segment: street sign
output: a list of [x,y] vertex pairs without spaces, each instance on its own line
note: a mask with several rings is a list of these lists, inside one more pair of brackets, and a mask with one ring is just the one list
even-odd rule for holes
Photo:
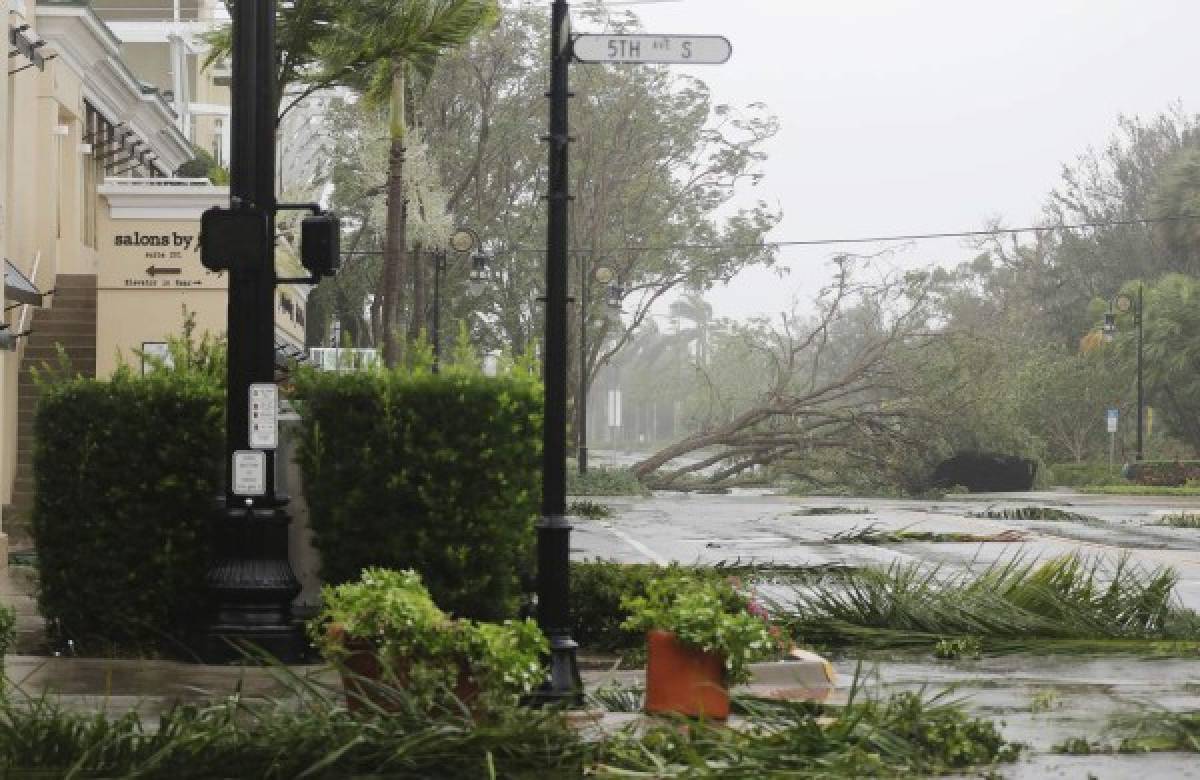
[[1106,413],[1107,427],[1107,432],[1112,433],[1116,433],[1118,429],[1119,410],[1115,408],[1109,408]]
[[233,493],[238,496],[262,496],[266,494],[266,457],[264,452],[255,450],[238,450],[233,453]]
[[251,383],[249,390],[249,447],[256,449],[276,449],[278,445],[277,411],[278,407],[278,387],[272,383]]
[[622,64],[721,64],[729,60],[732,50],[730,42],[722,36],[704,35],[689,36],[681,35],[645,35],[586,34],[577,36],[573,39],[573,55],[577,61],[587,63]]

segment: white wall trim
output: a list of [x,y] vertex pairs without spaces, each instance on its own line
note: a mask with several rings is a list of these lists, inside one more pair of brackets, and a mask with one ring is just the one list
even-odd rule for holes
[[[98,194],[108,202],[112,220],[179,220],[192,219],[198,221],[204,210],[214,206],[229,207],[229,188],[190,180],[165,180],[145,179],[141,180],[108,180],[97,188]],[[164,182],[180,181],[183,186],[164,186]]]

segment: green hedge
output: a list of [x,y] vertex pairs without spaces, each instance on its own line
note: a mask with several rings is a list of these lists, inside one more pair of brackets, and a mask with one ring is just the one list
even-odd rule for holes
[[211,376],[191,371],[158,371],[144,379],[122,369],[110,382],[79,379],[44,385],[35,421],[34,500],[32,528],[40,565],[39,606],[54,634],[87,652],[170,650],[203,612],[208,526],[220,485],[223,436],[223,391]]
[[531,373],[517,370],[500,377],[487,377],[471,369],[451,366],[436,376],[424,370],[353,373],[299,372],[296,381],[297,406],[303,419],[299,456],[314,543],[322,559],[321,579],[333,585],[357,579],[363,567],[412,568],[419,571],[438,605],[459,616],[490,620],[514,616],[519,605],[519,574],[530,569],[535,519],[539,502],[542,405],[540,382]]
[[1044,482],[1049,485],[1060,486],[1083,487],[1112,484],[1121,482],[1119,467],[1111,467],[1106,463],[1083,462],[1079,463],[1057,463],[1047,466]]
[[1145,461],[1137,463],[1129,464],[1124,476],[1131,481],[1139,485],[1154,486],[1182,486],[1192,481],[1200,481],[1200,461],[1177,461]]

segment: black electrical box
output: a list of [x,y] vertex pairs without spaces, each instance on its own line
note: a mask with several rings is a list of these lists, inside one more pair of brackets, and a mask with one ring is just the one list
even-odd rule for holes
[[316,278],[335,275],[340,265],[340,221],[336,215],[329,213],[305,217],[301,225],[301,257],[303,266]]
[[237,265],[245,267],[251,264],[262,264],[272,268],[274,253],[269,239],[270,233],[269,215],[260,209],[248,208],[232,209],[213,207],[202,213],[200,241],[202,266],[212,271],[225,271]]

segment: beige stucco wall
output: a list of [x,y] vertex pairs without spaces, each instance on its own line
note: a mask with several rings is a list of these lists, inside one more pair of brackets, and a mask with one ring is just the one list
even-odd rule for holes
[[[42,290],[52,289],[56,273],[92,273],[94,253],[80,245],[83,159],[79,152],[82,130],[83,101],[81,79],[57,58],[46,62],[44,71],[30,67],[6,78],[0,90],[0,130],[0,216],[0,256],[8,258]],[[0,352],[0,504],[10,501],[16,462],[18,375],[21,353]],[[32,313],[23,305],[5,313],[5,320],[14,331],[28,325]],[[14,26],[35,21],[13,14],[8,23]],[[8,60],[20,66],[26,64],[22,57]],[[56,134],[58,127],[66,127],[67,135]]]
[[98,209],[97,338],[97,377],[107,377],[116,369],[121,355],[128,364],[140,365],[133,349],[140,349],[144,342],[160,342],[182,334],[184,307],[195,316],[197,336],[207,332],[215,336],[225,332],[227,276],[207,271],[201,264],[198,249],[199,219],[113,218],[110,206],[106,201]]
[[[201,208],[196,207],[194,217],[153,218],[151,206],[134,207],[132,216],[115,215],[109,200],[103,196],[98,210],[97,253],[97,377],[110,376],[123,358],[125,362],[138,367],[141,363],[133,352],[147,342],[162,342],[183,332],[184,308],[195,317],[197,338],[206,332],[218,337],[226,332],[228,275],[209,271],[201,265],[198,245]],[[287,284],[275,290],[275,323],[299,345],[304,343],[303,316],[307,289]],[[183,188],[176,193],[167,187],[157,194],[158,204],[166,215],[177,211],[171,201],[193,197]],[[298,275],[298,265],[288,256],[276,260],[281,274]],[[210,205],[225,201],[224,190]],[[291,305],[286,309],[281,303],[286,295]]]

